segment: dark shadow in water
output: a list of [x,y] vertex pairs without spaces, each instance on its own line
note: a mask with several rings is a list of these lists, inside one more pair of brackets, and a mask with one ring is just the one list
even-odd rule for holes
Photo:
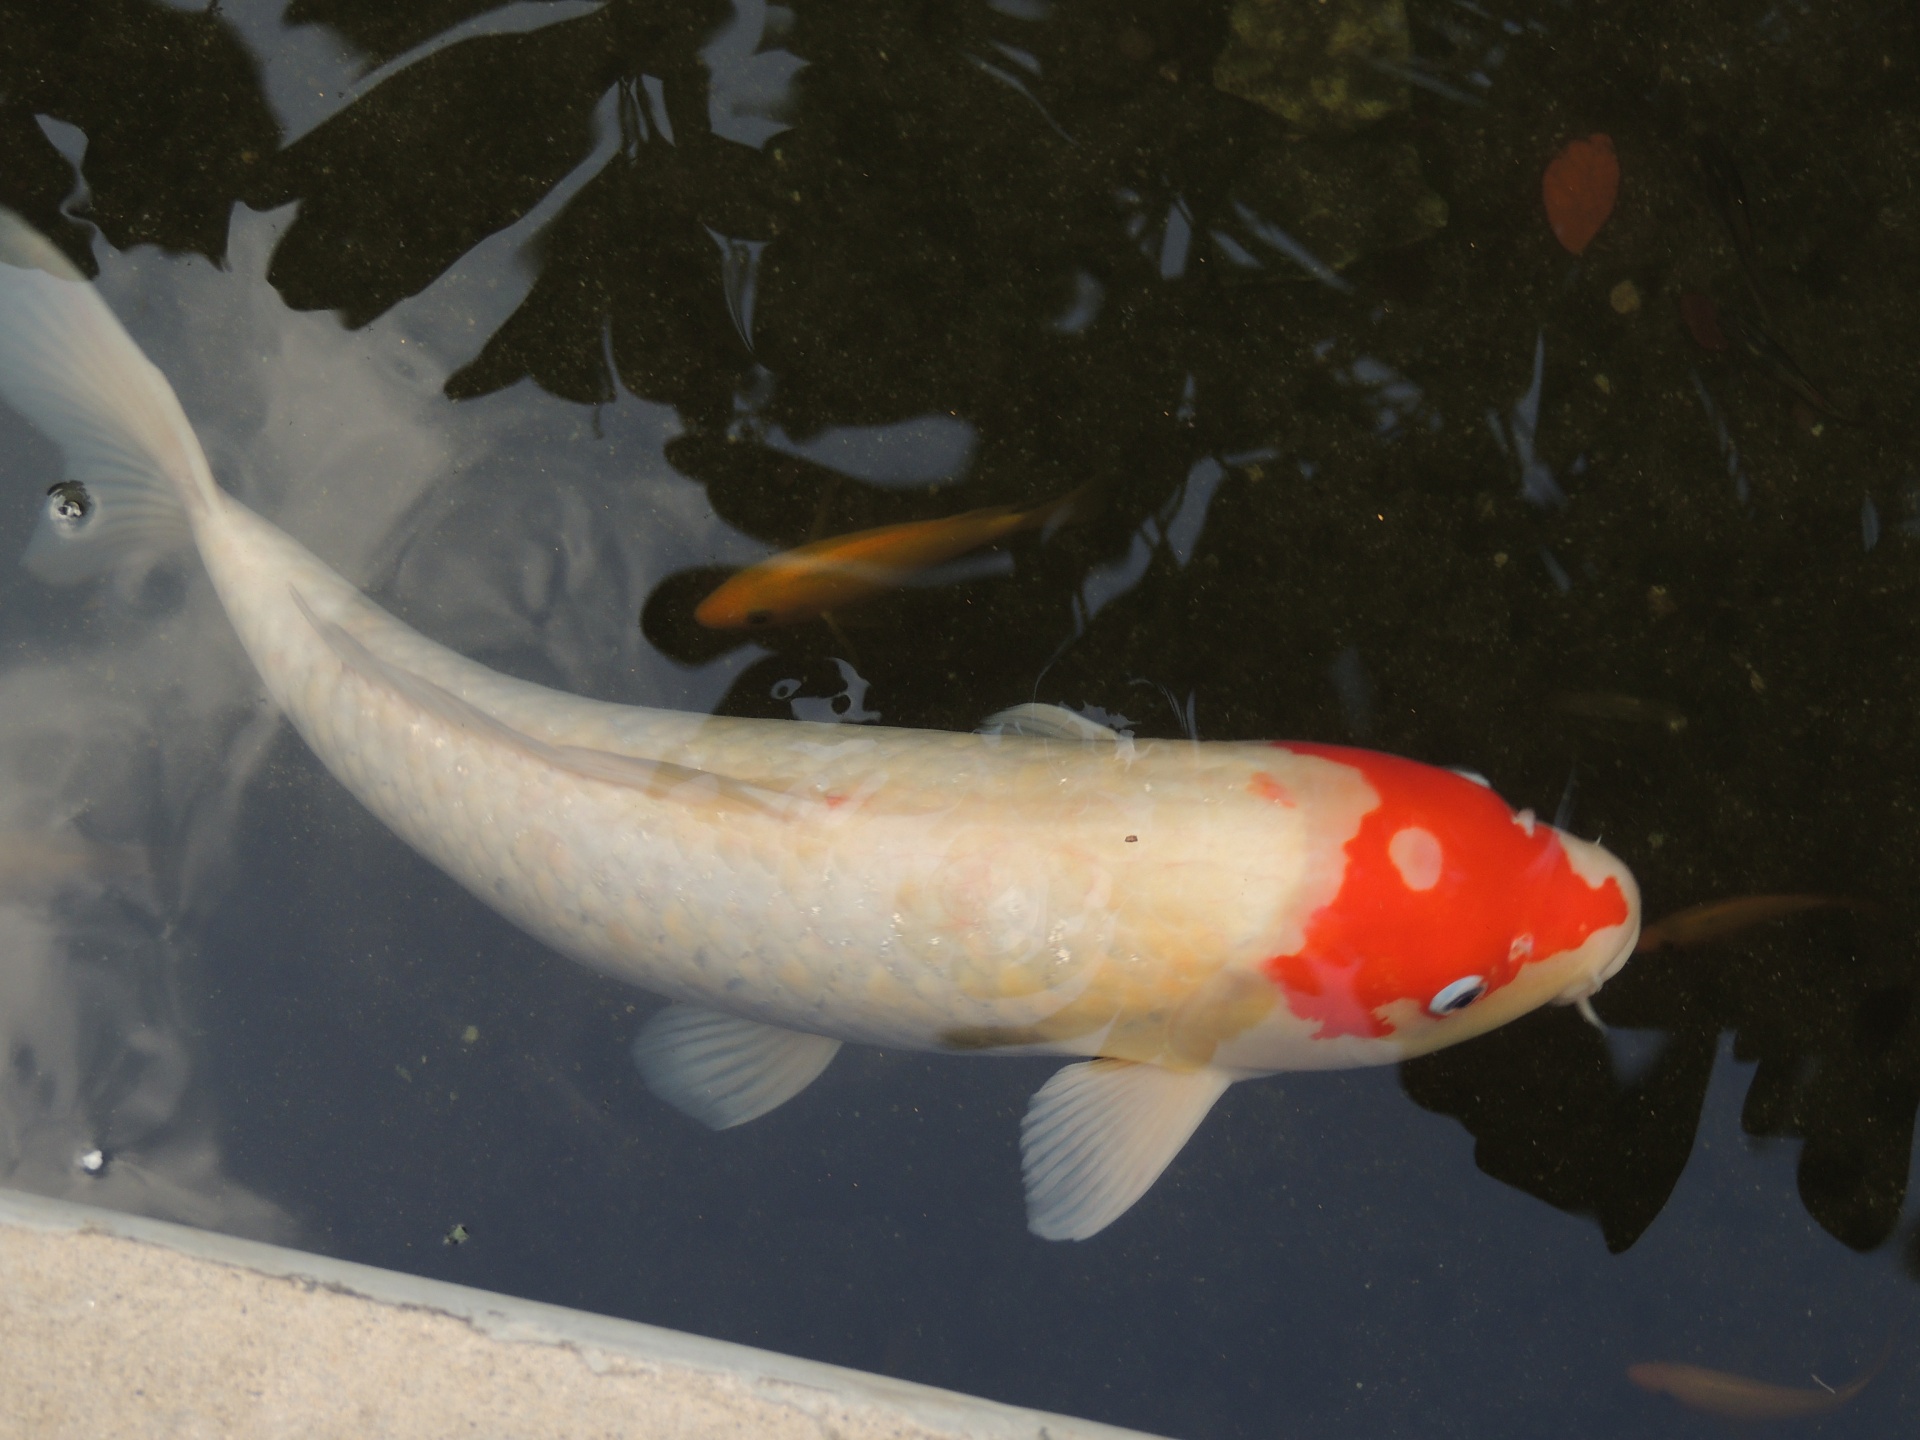
[[0,11],[0,172],[7,175],[8,202],[64,245],[76,261],[92,273],[83,230],[61,214],[61,205],[75,186],[74,170],[33,118],[40,114],[79,128],[86,136],[84,175],[91,198],[73,213],[95,224],[117,248],[146,243],[223,258],[229,211],[279,145],[279,130],[261,92],[257,63],[227,25],[216,17],[138,0],[5,0]]
[[284,19],[287,25],[323,24],[340,35],[371,68],[395,58],[458,25],[507,6],[513,0],[421,0],[402,6],[318,0],[293,0],[286,8]]
[[1566,1012],[1551,1012],[1403,1067],[1403,1084],[1416,1103],[1459,1119],[1477,1138],[1476,1161],[1487,1173],[1565,1209],[1595,1216],[1612,1250],[1628,1248],[1657,1216],[1687,1163],[1720,1032],[1733,1032],[1735,1059],[1756,1065],[1741,1117],[1749,1137],[1802,1141],[1798,1188],[1807,1210],[1830,1234],[1856,1249],[1872,1249],[1892,1233],[1904,1202],[1920,1076],[1911,979],[1877,919],[1856,936],[1854,922],[1840,918],[1738,943],[1642,956],[1606,988],[1597,1009],[1623,1033],[1608,1041]]

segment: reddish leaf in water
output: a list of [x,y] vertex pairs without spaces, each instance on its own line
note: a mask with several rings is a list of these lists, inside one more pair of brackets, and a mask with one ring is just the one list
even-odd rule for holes
[[1575,255],[1582,253],[1612,213],[1619,188],[1620,169],[1610,136],[1599,133],[1570,143],[1550,163],[1543,176],[1543,197],[1548,220],[1558,241]]

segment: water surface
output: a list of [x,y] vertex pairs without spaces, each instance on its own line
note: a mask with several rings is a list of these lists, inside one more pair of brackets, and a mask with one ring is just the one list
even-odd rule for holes
[[[1907,1197],[1920,1070],[1913,878],[1920,863],[1920,734],[1912,720],[1920,578],[1920,473],[1913,458],[1920,119],[1915,18],[1877,4],[1465,4],[1349,5],[1366,43],[1332,59],[1312,28],[1281,65],[1246,38],[1323,6],[1018,0],[955,3],[237,3],[202,10],[124,0],[3,8],[0,197],[63,242],[179,390],[223,481],[433,637],[512,673],[598,697],[711,711],[961,729],[1028,698],[1085,708],[1142,734],[1348,741],[1472,770],[1628,859],[1655,915],[1721,896],[1804,890],[1872,901],[1637,960],[1597,998],[1606,1037],[1558,1009],[1408,1067],[1237,1085],[1142,1204],[1091,1243],[1050,1246],[1023,1230],[1017,1120],[1050,1064],[852,1050],[788,1107],[739,1131],[708,1135],[643,1091],[625,1049],[655,1001],[544,953],[416,858],[358,809],[274,717],[191,565],[78,592],[0,581],[0,1180],[1178,1436],[1686,1436],[1705,1423],[1625,1382],[1629,1362],[1686,1360],[1798,1385],[1849,1379],[1909,1316],[1917,1257]],[[751,639],[701,630],[691,610],[728,568],[824,534],[1064,494],[1094,484],[1098,512],[946,584]],[[1547,227],[1540,175],[1569,140],[1606,133],[1623,168],[1616,211],[1578,258]],[[0,520],[24,540],[58,464],[50,445],[0,416]],[[1834,413],[1688,329],[1683,295],[1767,330]],[[1881,1435],[1909,1408],[1915,1360],[1906,1349],[1822,1434]],[[1753,241],[1742,250],[1714,155],[1731,157]]]

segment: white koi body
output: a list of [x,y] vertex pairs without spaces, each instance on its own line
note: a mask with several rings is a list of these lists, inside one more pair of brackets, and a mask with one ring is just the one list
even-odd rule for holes
[[1631,876],[1607,853],[1516,815],[1474,781],[1388,757],[1316,746],[1130,741],[1046,706],[1008,712],[1009,734],[961,734],[720,718],[595,702],[497,674],[426,639],[383,612],[295,541],[219,490],[171,390],[70,267],[20,222],[0,211],[0,393],[62,443],[87,512],[51,515],[29,558],[72,574],[83,546],[153,537],[174,505],[263,684],[331,773],[400,837],[501,914],[562,953],[680,1003],[650,1025],[636,1052],[655,1090],[711,1124],[734,1124],[772,1108],[819,1074],[839,1042],[1103,1057],[1063,1072],[1037,1096],[1026,1130],[1030,1213],[1039,1233],[1080,1238],[1106,1225],[1146,1189],[1231,1080],[1274,1071],[1389,1062],[1473,1036],[1548,1001],[1584,999],[1631,952],[1640,914]]

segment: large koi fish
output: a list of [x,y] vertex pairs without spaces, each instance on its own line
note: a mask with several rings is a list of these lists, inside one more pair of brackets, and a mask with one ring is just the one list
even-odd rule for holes
[[1145,1193],[1231,1082],[1274,1072],[1390,1063],[1472,1038],[1550,1002],[1582,1004],[1633,952],[1641,918],[1635,880],[1613,855],[1511,809],[1479,779],[1376,753],[1316,744],[1138,742],[1052,706],[1020,706],[973,735],[712,717],[597,702],[503,676],[433,643],[383,612],[298,543],[222,491],[171,388],[64,256],[15,216],[0,210],[0,395],[62,447],[66,465],[26,559],[47,578],[84,579],[131,553],[190,538],[264,686],[331,773],[401,838],[503,916],[569,957],[669,998],[633,1045],[654,1092],[714,1128],[755,1119],[803,1090],[846,1042],[952,1052],[1078,1056],[1035,1094],[1022,1127],[1029,1226],[1046,1238],[1088,1238]]

